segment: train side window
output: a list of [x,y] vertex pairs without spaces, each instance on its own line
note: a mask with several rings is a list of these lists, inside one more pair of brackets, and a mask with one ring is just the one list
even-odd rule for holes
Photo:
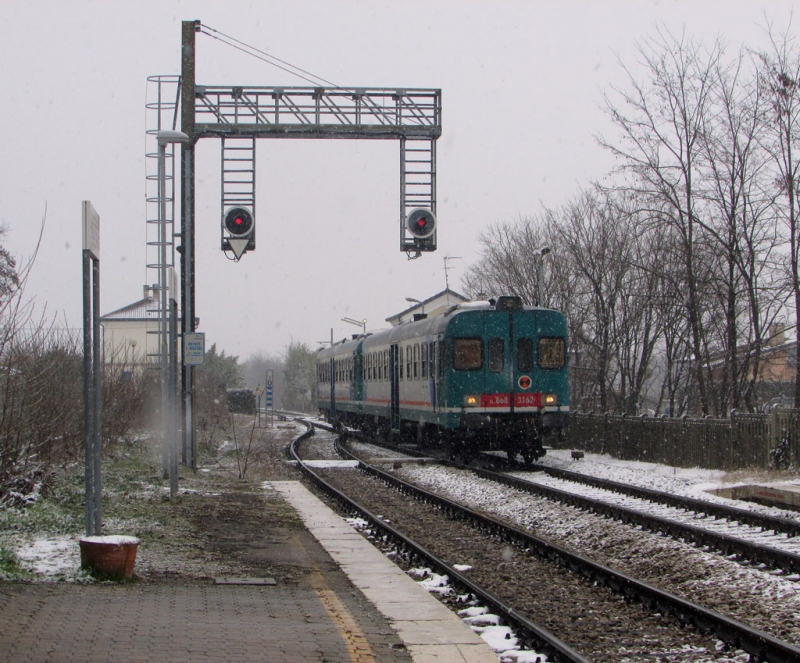
[[480,370],[483,366],[483,346],[481,338],[458,338],[453,340],[453,368],[456,370]]
[[383,353],[384,371],[384,380],[389,382],[389,351],[385,349]]
[[435,373],[436,367],[435,357],[436,343],[432,341],[429,344],[428,360],[429,370],[428,372],[430,377],[435,377]]
[[538,363],[541,368],[546,369],[560,369],[564,367],[566,362],[565,342],[564,338],[558,337],[543,337],[539,339],[538,352]]
[[441,378],[444,376],[445,371],[447,367],[447,361],[448,357],[447,352],[447,341],[443,339],[439,342],[438,365],[438,377]]
[[372,382],[373,378],[373,353],[368,354],[368,381]]
[[412,346],[408,345],[406,349],[406,376],[408,380],[412,380]]
[[529,372],[533,370],[533,342],[531,338],[524,337],[517,340],[517,367],[520,372]]
[[413,349],[413,377],[415,380],[419,378],[419,344],[414,344]]
[[427,376],[428,354],[428,348],[427,343],[421,343],[421,378],[426,380]]
[[489,338],[488,345],[488,351],[489,355],[488,362],[488,367],[491,372],[501,372],[504,367],[504,356],[505,350],[504,343],[504,339],[497,337]]

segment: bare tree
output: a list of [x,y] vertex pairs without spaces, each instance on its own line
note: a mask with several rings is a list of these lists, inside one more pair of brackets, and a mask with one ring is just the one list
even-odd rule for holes
[[681,243],[683,271],[683,288],[686,294],[686,312],[694,361],[694,376],[698,393],[699,409],[704,414],[709,413],[709,398],[705,369],[710,365],[709,342],[705,335],[704,316],[709,310],[701,295],[701,281],[708,276],[708,267],[702,264],[702,238],[698,237],[701,200],[698,190],[704,156],[704,119],[712,102],[714,75],[721,53],[719,41],[707,52],[685,35],[677,37],[662,29],[654,40],[648,41],[639,51],[644,66],[646,83],[640,83],[627,66],[629,90],[613,90],[614,96],[606,94],[606,110],[621,134],[620,142],[612,142],[600,137],[599,142],[622,160],[621,173],[627,176],[626,187],[637,193],[640,200],[649,200],[654,221],[666,221],[674,230]]
[[[778,32],[772,24],[768,26],[770,49],[759,54],[761,66],[759,80],[763,94],[767,96],[770,110],[761,144],[770,156],[774,174],[775,187],[777,191],[776,206],[781,221],[785,228],[789,247],[788,278],[794,302],[795,325],[800,323],[800,144],[800,88],[800,51],[792,34],[790,24],[784,32]],[[800,408],[800,361],[796,361],[794,405]],[[796,341],[796,356],[800,358],[800,332]]]

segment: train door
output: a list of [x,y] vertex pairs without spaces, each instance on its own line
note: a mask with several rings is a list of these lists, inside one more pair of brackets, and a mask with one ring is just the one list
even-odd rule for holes
[[437,362],[436,355],[438,348],[438,342],[434,340],[429,341],[428,362],[428,371],[429,397],[432,411],[435,413],[437,410],[437,370]]
[[399,374],[399,359],[398,344],[390,344],[389,355],[389,369],[390,391],[390,425],[392,430],[399,431],[400,427],[400,395]]
[[512,314],[502,311],[489,312],[483,313],[484,323],[485,354],[484,373],[484,385],[483,392],[486,406],[504,409],[513,407],[512,395],[513,389],[512,379],[513,368],[511,364],[512,350],[511,345],[512,329]]
[[511,340],[514,354],[511,378],[514,394],[513,398],[515,406],[521,408],[538,408],[542,407],[541,396],[542,388],[538,381],[538,376],[535,370],[535,340],[538,336],[539,316],[538,311],[517,311],[512,314],[512,336]]

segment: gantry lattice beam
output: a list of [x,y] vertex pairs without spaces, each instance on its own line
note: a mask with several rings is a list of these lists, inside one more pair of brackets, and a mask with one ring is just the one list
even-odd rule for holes
[[356,138],[360,139],[439,138],[441,134],[441,89],[337,88],[303,87],[251,87],[199,86],[195,88],[195,137],[227,135],[235,133],[275,138]]

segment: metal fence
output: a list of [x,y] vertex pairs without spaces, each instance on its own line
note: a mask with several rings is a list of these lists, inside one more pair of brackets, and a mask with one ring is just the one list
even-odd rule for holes
[[554,448],[572,448],[594,453],[605,453],[622,460],[644,461],[682,467],[697,467],[728,470],[743,468],[800,467],[800,410],[775,409],[769,414],[744,414],[733,411],[729,419],[712,419],[634,417],[624,415],[571,413],[567,438],[550,442]]

